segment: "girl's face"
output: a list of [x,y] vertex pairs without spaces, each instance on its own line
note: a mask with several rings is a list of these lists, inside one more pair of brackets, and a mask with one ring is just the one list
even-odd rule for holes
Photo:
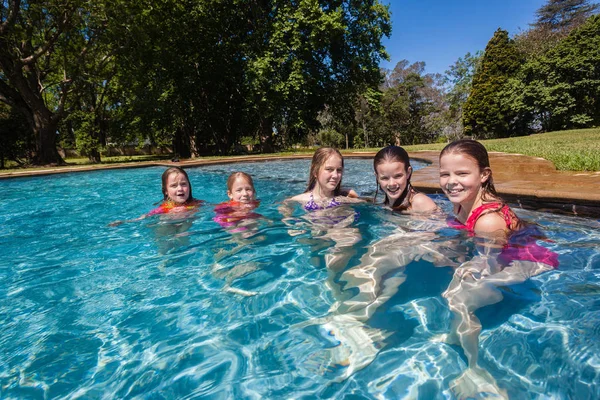
[[249,203],[255,200],[255,192],[254,188],[247,179],[241,177],[237,177],[233,183],[231,189],[227,193],[230,200],[242,203]]
[[178,204],[182,204],[186,202],[189,198],[190,190],[190,186],[189,182],[186,177],[182,174],[178,172],[170,173],[167,179],[167,183],[166,187],[168,199]]
[[407,187],[408,181],[412,172],[411,166],[407,169],[404,163],[397,161],[385,161],[376,166],[376,175],[377,181],[386,195],[391,205],[392,204],[401,197]]
[[477,200],[483,183],[489,179],[490,173],[489,167],[481,171],[476,161],[472,158],[462,154],[450,153],[441,157],[440,162],[440,185],[443,191],[452,203],[457,204],[473,203]]
[[343,166],[342,159],[336,154],[332,154],[326,161],[320,169],[316,177],[317,183],[321,190],[328,192],[333,192],[341,181],[343,173]]

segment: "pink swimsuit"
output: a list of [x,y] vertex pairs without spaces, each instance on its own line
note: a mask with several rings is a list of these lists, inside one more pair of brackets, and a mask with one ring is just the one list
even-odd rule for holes
[[[556,269],[559,264],[557,254],[546,248],[539,245],[535,242],[536,237],[542,237],[538,229],[533,226],[529,226],[525,228],[517,231],[513,231],[509,237],[508,243],[503,247],[502,251],[498,257],[498,260],[507,265],[516,260],[521,261],[529,261],[543,263]],[[480,206],[473,210],[464,225],[455,218],[448,220],[448,225],[456,229],[467,230],[472,237],[474,234],[474,228],[477,221],[485,211],[490,210],[499,209],[497,212],[501,213],[509,230],[514,225],[516,217],[507,204],[503,206],[499,203],[488,203]]]
[[486,203],[473,210],[464,225],[459,220],[455,218],[448,221],[449,226],[456,229],[468,230],[471,235],[474,235],[474,228],[478,219],[480,218],[485,211],[499,209],[497,212],[501,213],[505,221],[507,228],[511,228],[515,221],[515,217],[507,204],[503,206],[499,203]]
[[[234,201],[230,201],[219,204],[215,208],[216,216],[212,219],[222,227],[227,228],[238,225],[242,221],[246,219],[256,219],[261,218],[261,215],[253,212],[254,209],[259,206],[259,201],[254,201],[250,203],[242,203]],[[248,227],[241,226],[234,231],[239,231],[246,230]]]

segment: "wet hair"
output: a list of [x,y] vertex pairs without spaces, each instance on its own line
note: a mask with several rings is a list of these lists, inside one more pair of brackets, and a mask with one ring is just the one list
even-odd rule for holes
[[162,177],[162,185],[163,201],[168,201],[167,183],[168,177],[172,174],[176,173],[184,175],[189,185],[189,196],[187,202],[194,200],[192,193],[192,186],[186,171],[179,167],[171,167],[163,172]]
[[[388,162],[390,163],[395,162],[400,162],[404,164],[407,173],[410,166],[411,168],[409,155],[402,147],[391,145],[378,151],[374,158],[373,163],[375,174],[378,175],[377,168],[380,164]],[[410,208],[412,196],[416,193],[410,182],[410,174],[407,179],[407,185],[400,197],[391,206],[393,210],[403,211]],[[375,203],[378,192],[380,186],[378,180],[373,202],[374,200]],[[385,196],[384,205],[389,205],[389,200],[386,194]]]
[[494,200],[503,202],[499,197],[494,186],[492,172],[490,165],[488,153],[484,146],[476,140],[466,139],[460,139],[449,144],[444,147],[440,154],[440,159],[447,154],[458,154],[467,156],[474,160],[477,164],[480,171],[487,169],[489,170],[489,177],[482,185],[482,200],[485,201]]
[[[484,146],[480,143],[471,139],[460,139],[449,144],[444,147],[440,154],[440,159],[447,154],[460,154],[469,157],[475,161],[482,172],[486,167],[489,171],[489,177],[482,185],[482,192],[481,197],[482,201],[494,201],[500,204],[498,208],[487,210],[481,215],[500,211],[507,203],[498,195],[493,182],[492,171],[490,165],[488,153]],[[525,226],[511,208],[510,213],[512,222],[508,229],[517,230]]]
[[[322,147],[316,150],[312,158],[311,165],[309,171],[308,183],[306,188],[305,193],[313,190],[317,182],[317,176],[320,170],[331,156],[336,155],[341,159],[343,169],[344,165],[344,160],[342,155],[337,149],[329,147]],[[337,196],[341,194],[341,178],[339,182],[334,191],[334,195]]]
[[255,190],[253,181],[252,177],[248,174],[244,172],[234,172],[229,175],[227,182],[227,187],[229,192],[231,192],[233,185],[237,178],[241,178],[240,177],[244,179],[249,183],[253,190]]

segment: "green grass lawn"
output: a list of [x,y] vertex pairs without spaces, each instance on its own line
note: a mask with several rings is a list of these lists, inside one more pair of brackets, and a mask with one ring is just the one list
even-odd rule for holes
[[[600,171],[600,128],[592,128],[590,129],[560,131],[513,138],[486,140],[481,141],[489,151],[512,153],[544,158],[554,163],[558,170],[581,171]],[[446,144],[431,144],[427,145],[404,146],[407,151],[430,150],[441,150]]]
[[[481,141],[489,151],[523,154],[546,159],[554,163],[558,170],[583,171],[600,171],[600,128],[587,129],[552,132],[521,137],[487,140]],[[169,160],[171,156],[135,156],[103,157],[101,165],[128,162]],[[404,146],[407,151],[430,150],[441,150],[446,144],[430,144],[424,145]],[[306,149],[297,150],[265,155],[266,156],[277,156],[312,153],[314,149]],[[71,165],[90,165],[88,158],[70,158],[65,161]],[[352,149],[347,151],[365,150],[374,151],[380,150],[377,148],[370,149]],[[25,168],[18,171],[39,169],[43,167]],[[220,157],[205,157],[209,159],[214,159]],[[10,167],[4,171],[16,169]]]

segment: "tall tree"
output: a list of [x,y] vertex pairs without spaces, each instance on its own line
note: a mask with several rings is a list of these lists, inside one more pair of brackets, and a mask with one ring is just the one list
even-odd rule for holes
[[574,30],[554,47],[542,56],[529,60],[523,67],[521,72],[514,78],[506,92],[510,94],[510,106],[524,115],[529,115],[532,122],[545,131],[588,127],[600,125],[600,48],[600,15],[591,16],[580,28]]
[[584,23],[587,18],[597,12],[599,5],[586,0],[548,0],[546,4],[536,11],[537,20],[533,25],[534,28],[539,28],[546,27],[556,31],[579,26]]
[[479,138],[488,138],[505,137],[526,134],[526,128],[523,123],[504,101],[501,96],[509,78],[518,71],[523,58],[517,50],[513,40],[509,38],[507,30],[498,29],[488,43],[482,58],[481,63],[473,78],[472,89],[464,107],[463,114],[464,133]]
[[541,55],[553,47],[564,38],[568,35],[570,31],[580,26],[591,16],[598,12],[599,4],[593,4],[587,0],[548,0],[546,4],[539,8],[536,13],[536,20],[529,29],[516,36],[515,40],[519,49],[530,57],[536,57]]
[[56,149],[57,127],[60,121],[67,113],[66,108],[67,100],[78,88],[80,79],[85,75],[89,58],[94,56],[94,48],[105,25],[105,21],[100,20],[103,4],[99,1],[75,0],[44,0],[32,1],[8,0],[0,3],[0,100],[24,114],[36,137],[36,155],[33,161],[38,164],[64,163]]
[[386,128],[391,136],[387,138],[386,143],[394,143],[398,145],[423,143],[431,140],[436,134],[437,127],[427,121],[429,115],[439,112],[443,105],[442,76],[438,74],[425,74],[425,62],[416,62],[411,64],[406,60],[401,60],[392,71],[384,71],[385,77],[382,85],[383,95],[381,100]]

